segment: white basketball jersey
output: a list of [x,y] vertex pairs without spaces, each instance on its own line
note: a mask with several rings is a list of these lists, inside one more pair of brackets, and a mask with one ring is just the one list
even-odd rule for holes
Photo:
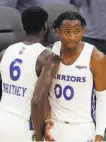
[[38,57],[46,48],[39,43],[37,43],[30,45],[25,45],[25,44],[21,42],[10,46],[5,52],[1,62],[1,67],[2,85],[2,98],[0,104],[0,111],[4,111],[11,112],[15,114],[25,118],[25,119],[29,120],[30,115],[31,111],[30,112],[31,101],[33,94],[35,85],[38,78],[36,74],[35,68],[37,59]]
[[[71,65],[64,65],[61,61],[59,70],[54,79],[51,87],[49,99],[52,111],[52,118],[57,120],[62,121],[73,123],[88,123],[94,121],[95,123],[94,114],[94,91],[93,80],[93,76],[90,70],[90,61],[93,49],[94,48],[93,45],[87,44],[89,43],[85,43],[84,47],[82,51],[76,61]],[[60,55],[61,43],[60,41],[54,44],[52,51],[57,54]]]

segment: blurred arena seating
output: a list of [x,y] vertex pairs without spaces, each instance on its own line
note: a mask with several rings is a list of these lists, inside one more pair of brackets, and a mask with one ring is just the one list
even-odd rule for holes
[[[23,26],[21,20],[21,16],[19,12],[15,9],[7,7],[0,7],[0,52],[4,49],[5,49],[12,44],[16,43],[17,42],[23,41],[25,37],[25,33],[23,29]],[[2,89],[1,82],[0,80],[0,99],[1,97]]]
[[48,12],[49,16],[48,21],[48,23],[50,27],[49,31],[48,35],[49,33],[48,39],[46,43],[47,44],[45,45],[52,44],[57,41],[59,40],[58,36],[56,35],[54,30],[52,29],[52,25],[54,21],[57,17],[57,16],[66,11],[69,11],[78,12],[77,8],[73,5],[71,4],[56,4],[52,5],[48,5],[50,6],[46,5],[42,7]]
[[17,42],[23,41],[25,37],[25,32],[24,32],[21,20],[21,16],[19,12],[18,11],[18,10],[12,8],[6,7],[0,7],[0,51],[1,51],[6,48],[10,45]]

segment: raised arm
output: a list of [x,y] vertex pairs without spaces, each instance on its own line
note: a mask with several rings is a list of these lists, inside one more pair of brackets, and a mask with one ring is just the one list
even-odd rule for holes
[[95,87],[96,91],[96,134],[95,141],[103,141],[105,129],[106,127],[106,57],[103,53],[99,51],[95,48],[92,55],[91,64],[91,70],[93,74],[94,78]]
[[51,54],[51,55],[44,66],[43,66],[38,80],[36,84],[34,93],[31,104],[31,111],[32,119],[36,135],[36,139],[37,141],[41,141],[43,140],[43,136],[42,133],[44,124],[46,109],[47,111],[46,105],[47,107],[46,103],[48,95],[48,93],[52,83],[52,81],[58,69],[60,61],[59,57],[53,54]]

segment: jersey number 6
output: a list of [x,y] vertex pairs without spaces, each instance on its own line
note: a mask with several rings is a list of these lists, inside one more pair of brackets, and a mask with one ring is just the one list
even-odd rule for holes
[[10,65],[10,77],[13,81],[17,81],[19,78],[21,73],[19,65],[22,64],[22,60],[20,59],[16,59],[12,61]]

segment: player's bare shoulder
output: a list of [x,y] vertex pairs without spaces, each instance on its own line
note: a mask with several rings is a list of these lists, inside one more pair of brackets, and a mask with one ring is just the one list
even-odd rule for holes
[[94,74],[96,70],[97,71],[99,69],[103,69],[104,67],[105,65],[106,67],[106,58],[105,54],[100,51],[95,47],[93,50],[91,57],[91,63],[90,64],[91,70]]
[[58,56],[51,51],[52,50],[46,49],[48,50],[44,50],[38,58],[37,61],[36,65],[35,69],[36,67],[36,72],[39,77],[40,72],[42,68],[43,67],[44,67],[47,63],[49,68],[53,68],[57,67],[60,62],[60,60],[59,56]]
[[51,50],[47,49],[43,51],[38,58],[37,61],[39,64],[46,65],[44,64],[48,62],[47,61],[53,62],[57,61],[57,63],[60,59],[58,55],[54,54]]

